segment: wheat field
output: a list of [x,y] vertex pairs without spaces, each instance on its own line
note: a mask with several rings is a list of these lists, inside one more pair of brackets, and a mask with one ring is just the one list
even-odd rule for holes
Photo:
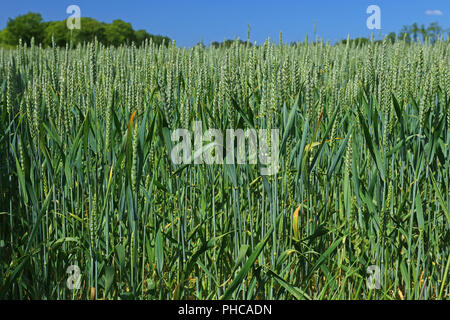
[[[269,40],[260,45],[236,41],[230,48],[157,46],[148,41],[142,46],[105,47],[98,42],[63,48],[19,45],[15,50],[0,49],[0,299],[449,299],[450,232],[449,197],[450,157],[450,42],[439,41],[434,44],[380,41],[366,45],[307,42],[290,45]],[[279,129],[279,163],[275,175],[260,174],[261,164],[174,164],[170,156],[174,145],[170,133],[179,127],[192,131],[194,121],[201,121],[203,129]],[[380,284],[375,288],[369,284],[367,270],[375,267]]]

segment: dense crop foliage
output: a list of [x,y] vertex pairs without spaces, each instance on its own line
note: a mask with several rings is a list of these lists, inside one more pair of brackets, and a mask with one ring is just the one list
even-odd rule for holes
[[[160,47],[147,43],[139,49],[133,46],[108,48],[98,43],[63,49],[18,46],[16,50],[0,51],[0,257],[0,298],[35,299],[143,298],[148,299],[216,299],[220,298],[271,299],[443,299],[449,297],[450,209],[449,195],[450,43],[423,44],[398,42],[392,45],[386,41],[360,47],[314,43],[249,46],[236,43],[227,49]],[[172,129],[191,128],[196,119],[206,128],[259,128],[280,129],[279,171],[273,176],[261,176],[258,164],[174,165],[170,159]],[[380,290],[368,288],[366,269],[373,264],[381,268]],[[78,265],[81,271],[81,289],[69,290],[67,284],[69,265]]]

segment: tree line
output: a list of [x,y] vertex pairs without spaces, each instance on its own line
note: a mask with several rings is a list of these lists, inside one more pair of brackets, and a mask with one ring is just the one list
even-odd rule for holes
[[[41,44],[45,47],[52,46],[53,40],[57,46],[65,46],[70,43],[74,45],[81,43],[94,41],[95,37],[101,44],[108,45],[117,46],[134,43],[139,46],[147,40],[151,40],[154,44],[167,46],[172,40],[166,36],[149,34],[146,30],[134,30],[131,24],[118,19],[110,23],[104,23],[88,17],[80,17],[81,28],[71,30],[67,27],[66,20],[44,22],[41,15],[42,14],[30,12],[13,19],[9,18],[6,28],[0,31],[0,46],[9,47],[14,47],[18,45],[20,40],[29,45],[32,38],[37,45]],[[433,22],[427,27],[415,23],[409,26],[404,26],[398,33],[392,32],[387,35],[387,39],[393,43],[399,40],[404,40],[407,42],[428,41],[432,43],[436,42],[439,38],[450,34],[450,29],[443,29],[437,22]],[[370,39],[366,38],[356,38],[352,39],[346,39],[339,42],[345,44],[348,40],[353,44],[364,45],[370,43]],[[229,47],[237,40],[225,40],[221,42],[214,41],[209,45],[216,48],[221,47]],[[238,40],[241,45],[253,45],[248,41]],[[197,45],[204,46],[202,42]]]
[[[398,33],[392,32],[386,35],[387,41],[393,43],[397,41],[405,41],[408,43],[421,41],[422,42],[428,41],[433,44],[441,38],[445,38],[447,33],[447,41],[450,41],[450,29],[445,29],[436,22],[432,22],[427,28],[422,24],[420,27],[416,22],[411,25],[405,25]],[[209,46],[216,48],[222,47],[229,48],[237,41],[240,45],[252,45],[251,42],[238,39],[234,40],[227,39],[222,42],[213,41]],[[349,40],[351,45],[367,45],[372,41],[368,38],[361,37],[357,38],[345,39],[339,42],[341,44],[346,44]],[[381,43],[383,40],[376,40],[375,43]],[[290,45],[295,45],[299,42],[291,42]],[[202,42],[196,45],[204,46]]]
[[[389,33],[386,37],[388,41],[392,43],[403,40],[409,43],[412,42],[423,42],[428,41],[433,44],[441,38],[444,38],[447,33],[447,40],[449,39],[450,29],[445,29],[436,22],[433,22],[427,27],[424,25],[419,26],[416,22],[411,25],[405,25],[397,34],[394,32]],[[362,37],[360,38],[349,39],[351,43],[360,44],[362,45],[370,43],[370,39]],[[341,43],[346,44],[348,40],[341,40]]]
[[131,24],[120,20],[115,20],[111,23],[106,23],[100,22],[92,18],[84,17],[80,17],[81,28],[71,30],[67,27],[66,20],[44,22],[41,15],[42,14],[30,12],[8,20],[6,28],[0,31],[0,45],[7,47],[14,47],[18,45],[20,40],[29,45],[34,37],[34,43],[38,45],[51,46],[53,41],[59,46],[65,46],[70,43],[74,45],[86,42],[90,42],[97,38],[97,40],[105,45],[119,46],[123,44],[128,44],[135,43],[138,47],[147,40],[152,40],[152,42],[158,45],[168,45],[172,40],[166,36],[149,34],[146,30],[134,30]]

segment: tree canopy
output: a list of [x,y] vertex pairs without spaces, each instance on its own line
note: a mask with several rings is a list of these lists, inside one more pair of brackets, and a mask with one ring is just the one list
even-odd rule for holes
[[[37,45],[41,44],[45,47],[52,46],[52,40],[58,46],[64,46],[69,43],[75,45],[86,42],[90,42],[96,39],[105,45],[117,46],[134,43],[138,46],[142,45],[146,40],[150,40],[157,45],[167,45],[171,42],[170,38],[160,35],[154,35],[149,33],[145,30],[134,30],[131,24],[120,20],[115,20],[111,23],[104,23],[88,17],[81,17],[81,29],[75,29],[71,30],[67,28],[66,20],[43,22],[41,14],[31,12],[8,20],[6,28],[0,31],[0,45],[8,47],[13,47],[19,44],[20,40],[29,45],[32,38]],[[404,26],[398,34],[392,32],[387,35],[387,39],[392,43],[398,40],[404,40],[408,42],[414,42],[427,40],[431,43],[436,42],[440,37],[450,33],[450,29],[443,29],[437,22],[433,22],[427,27],[415,23],[409,26]],[[230,40],[225,40],[220,43],[215,41],[210,44],[213,47],[229,47],[236,41]],[[364,45],[370,42],[367,38],[350,39],[351,44]],[[245,45],[249,43],[239,40],[240,44]],[[347,39],[340,42],[344,44],[347,43]]]
[[9,18],[8,20],[6,29],[2,33],[2,41],[10,45],[16,45],[19,43],[19,39],[26,43],[30,43],[33,37],[38,44],[43,40],[44,30],[44,25],[42,22],[42,16],[37,13],[29,13],[24,15],[19,16],[14,19]]
[[51,46],[53,40],[57,46],[64,46],[69,43],[76,45],[80,43],[92,41],[96,39],[105,45],[117,46],[134,43],[138,46],[147,40],[151,40],[158,45],[168,45],[171,41],[169,37],[158,35],[153,35],[144,30],[134,30],[131,24],[120,20],[115,20],[110,24],[97,21],[93,18],[81,17],[81,28],[71,30],[67,28],[66,20],[43,22],[41,14],[30,12],[13,19],[9,18],[6,28],[0,31],[0,45],[8,46],[12,47],[18,45],[21,38],[23,43],[30,44],[33,37],[35,44],[41,44],[44,46]]
[[[422,24],[420,27],[416,22],[409,26],[407,25],[402,28],[398,34],[394,32],[389,33],[386,37],[389,42],[393,43],[398,40],[404,40],[407,42],[429,41],[431,43],[435,43],[440,37],[444,37],[446,32],[448,36],[450,33],[450,29],[445,29],[440,26],[437,22],[432,22],[427,28]],[[350,39],[350,43],[363,45],[369,43],[369,39],[365,38]],[[341,43],[346,44],[348,40],[342,40]]]

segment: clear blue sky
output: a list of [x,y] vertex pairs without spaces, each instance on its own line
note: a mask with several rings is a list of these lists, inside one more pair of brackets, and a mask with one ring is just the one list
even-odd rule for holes
[[392,31],[398,32],[403,25],[415,23],[427,25],[435,21],[445,28],[450,28],[450,0],[347,0],[343,1],[323,0],[280,0],[276,1],[260,0],[183,0],[161,0],[157,1],[131,0],[124,1],[112,0],[107,1],[101,0],[1,0],[0,11],[0,29],[6,27],[8,19],[30,11],[41,13],[45,21],[67,19],[66,7],[76,3],[81,9],[81,16],[91,17],[103,22],[111,22],[115,19],[120,19],[131,23],[134,29],[146,29],[149,33],[166,35],[175,40],[179,46],[192,46],[202,40],[206,44],[216,41],[238,37],[246,41],[247,35],[247,24],[251,26],[251,40],[261,43],[269,36],[277,43],[282,30],[284,42],[304,40],[307,33],[312,39],[314,32],[314,26],[317,21],[317,36],[333,42],[346,38],[349,33],[351,37],[368,36],[373,32],[366,27],[366,21],[369,16],[365,11],[368,6],[373,4],[381,7],[381,32],[386,34]]

